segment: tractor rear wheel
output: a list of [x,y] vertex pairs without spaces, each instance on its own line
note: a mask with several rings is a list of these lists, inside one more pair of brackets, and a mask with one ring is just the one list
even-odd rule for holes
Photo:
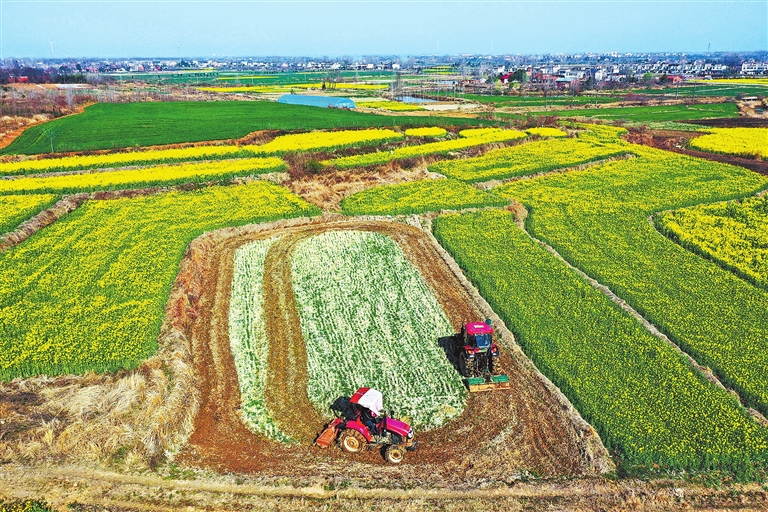
[[460,356],[460,369],[464,377],[474,377],[477,373],[477,363],[475,359],[467,358],[466,354],[462,353]]
[[367,442],[363,435],[356,430],[350,429],[345,429],[340,436],[340,443],[343,450],[349,453],[356,453],[365,449]]
[[388,462],[393,464],[397,464],[401,463],[405,455],[405,451],[403,447],[398,445],[389,445],[385,451],[385,458]]

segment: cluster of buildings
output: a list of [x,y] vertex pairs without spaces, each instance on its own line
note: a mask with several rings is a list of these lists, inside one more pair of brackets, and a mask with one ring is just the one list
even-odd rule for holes
[[555,83],[559,88],[588,81],[605,82],[635,82],[651,78],[674,82],[683,78],[768,77],[768,52],[720,53],[693,55],[681,53],[654,53],[640,54],[611,52],[606,54],[506,55],[432,55],[403,57],[397,56],[370,56],[362,58],[342,57],[286,57],[232,58],[226,57],[161,59],[0,59],[0,83],[27,81],[73,81],[73,76],[83,80],[88,75],[117,76],[144,73],[202,73],[200,77],[212,77],[223,71],[246,72],[262,74],[305,71],[328,72],[353,71],[406,72],[412,74],[426,73],[438,67],[463,80],[485,83],[500,80],[504,83],[511,81],[514,72],[525,69],[525,81],[533,83]]

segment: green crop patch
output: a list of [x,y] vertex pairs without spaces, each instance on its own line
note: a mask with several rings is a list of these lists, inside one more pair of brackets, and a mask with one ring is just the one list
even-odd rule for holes
[[265,393],[267,382],[268,339],[263,307],[264,302],[263,293],[264,263],[268,251],[276,239],[272,238],[267,240],[259,240],[243,245],[235,251],[229,317],[229,329],[230,343],[241,395],[241,413],[246,424],[252,429],[272,439],[283,442],[288,442],[292,440],[279,429],[266,406]]
[[[642,106],[595,108],[578,108],[562,110],[542,111],[532,112],[526,115],[535,116],[553,116],[575,118],[592,118],[610,121],[654,122],[737,117],[739,110],[736,103],[717,103],[713,104],[677,105]],[[497,113],[498,117],[522,117],[518,114],[511,114]]]
[[724,390],[709,382],[689,365],[688,361],[671,346],[650,334],[636,321],[523,232],[508,212],[486,211],[469,214],[440,216],[435,223],[435,235],[465,271],[494,309],[515,333],[525,351],[542,371],[561,389],[586,419],[598,430],[603,441],[629,469],[636,466],[647,469],[659,464],[666,469],[722,469],[768,463],[768,430],[762,427]]
[[750,406],[768,413],[768,380],[764,379],[768,361],[768,292],[755,287],[714,263],[694,254],[663,236],[649,223],[649,216],[661,211],[746,196],[768,186],[768,179],[742,168],[634,145],[632,149],[637,158],[612,162],[585,170],[511,183],[496,190],[500,194],[520,201],[532,209],[527,221],[531,233],[552,245],[570,262],[614,291],[703,365],[711,368],[730,387],[734,388]]
[[408,126],[485,125],[493,122],[466,118],[390,116],[361,113],[352,111],[283,104],[267,101],[224,101],[220,102],[168,102],[115,104],[101,103],[90,106],[81,114],[66,117],[28,128],[11,144],[2,150],[0,154],[33,154],[53,152],[78,151],[159,145],[210,140],[236,139],[258,130],[280,130],[284,131],[326,129]]
[[434,428],[461,414],[465,406],[466,391],[461,380],[438,343],[438,338],[453,334],[453,328],[433,293],[417,269],[408,261],[400,248],[391,238],[379,233],[355,231],[331,231],[311,238],[298,244],[293,255],[292,264],[295,297],[307,350],[308,396],[318,410],[323,410],[339,396],[349,396],[360,387],[372,387],[381,391],[398,416],[405,416],[416,428]]

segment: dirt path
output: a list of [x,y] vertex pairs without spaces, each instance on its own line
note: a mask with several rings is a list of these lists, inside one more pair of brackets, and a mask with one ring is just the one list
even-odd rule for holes
[[294,511],[317,510],[351,511],[370,510],[512,511],[520,510],[605,511],[646,510],[660,511],[679,510],[765,510],[768,506],[768,491],[759,484],[700,486],[678,480],[658,480],[654,481],[586,479],[560,480],[541,482],[519,482],[512,486],[503,485],[479,489],[457,489],[449,485],[413,488],[402,485],[365,487],[357,482],[334,487],[343,482],[331,475],[309,479],[296,478],[288,482],[277,482],[246,474],[236,479],[231,475],[218,475],[202,478],[198,475],[169,478],[154,473],[138,475],[72,465],[53,466],[42,463],[32,466],[0,465],[0,499],[15,500],[43,497],[58,510],[101,511],[211,511],[276,510]]
[[[189,444],[177,459],[190,466],[214,468],[218,471],[257,472],[268,475],[315,475],[331,472],[363,478],[375,467],[381,478],[413,478],[420,482],[438,482],[446,479],[464,481],[479,478],[513,479],[524,471],[551,476],[588,474],[588,465],[580,448],[577,430],[551,392],[526,365],[504,352],[503,363],[511,379],[512,390],[471,394],[464,412],[459,418],[439,429],[417,434],[421,445],[400,467],[386,466],[377,451],[351,457],[334,447],[325,451],[309,445],[325,420],[311,406],[307,394],[306,353],[293,298],[290,270],[291,252],[301,240],[328,230],[349,229],[375,231],[391,236],[427,280],[457,331],[462,322],[481,317],[480,311],[458,279],[443,261],[424,232],[418,228],[394,222],[348,220],[295,227],[231,238],[217,247],[214,265],[208,273],[193,338],[196,364],[199,373],[198,388],[202,395],[201,406]],[[247,430],[241,420],[239,410],[240,395],[227,332],[233,253],[241,244],[277,235],[283,235],[270,249],[265,262],[265,309],[270,327],[270,347],[277,346],[285,350],[270,351],[266,400],[277,423],[301,444],[286,445],[271,441]]]

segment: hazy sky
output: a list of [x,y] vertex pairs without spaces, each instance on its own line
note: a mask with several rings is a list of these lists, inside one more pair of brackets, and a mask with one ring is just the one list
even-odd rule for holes
[[460,54],[541,53],[677,51],[706,52],[709,43],[712,51],[768,50],[768,0],[696,1],[580,1],[572,0],[550,1],[300,1],[208,0],[204,1],[54,0],[0,0],[0,57],[170,57],[287,55],[322,56],[389,54],[404,56],[416,54]]

